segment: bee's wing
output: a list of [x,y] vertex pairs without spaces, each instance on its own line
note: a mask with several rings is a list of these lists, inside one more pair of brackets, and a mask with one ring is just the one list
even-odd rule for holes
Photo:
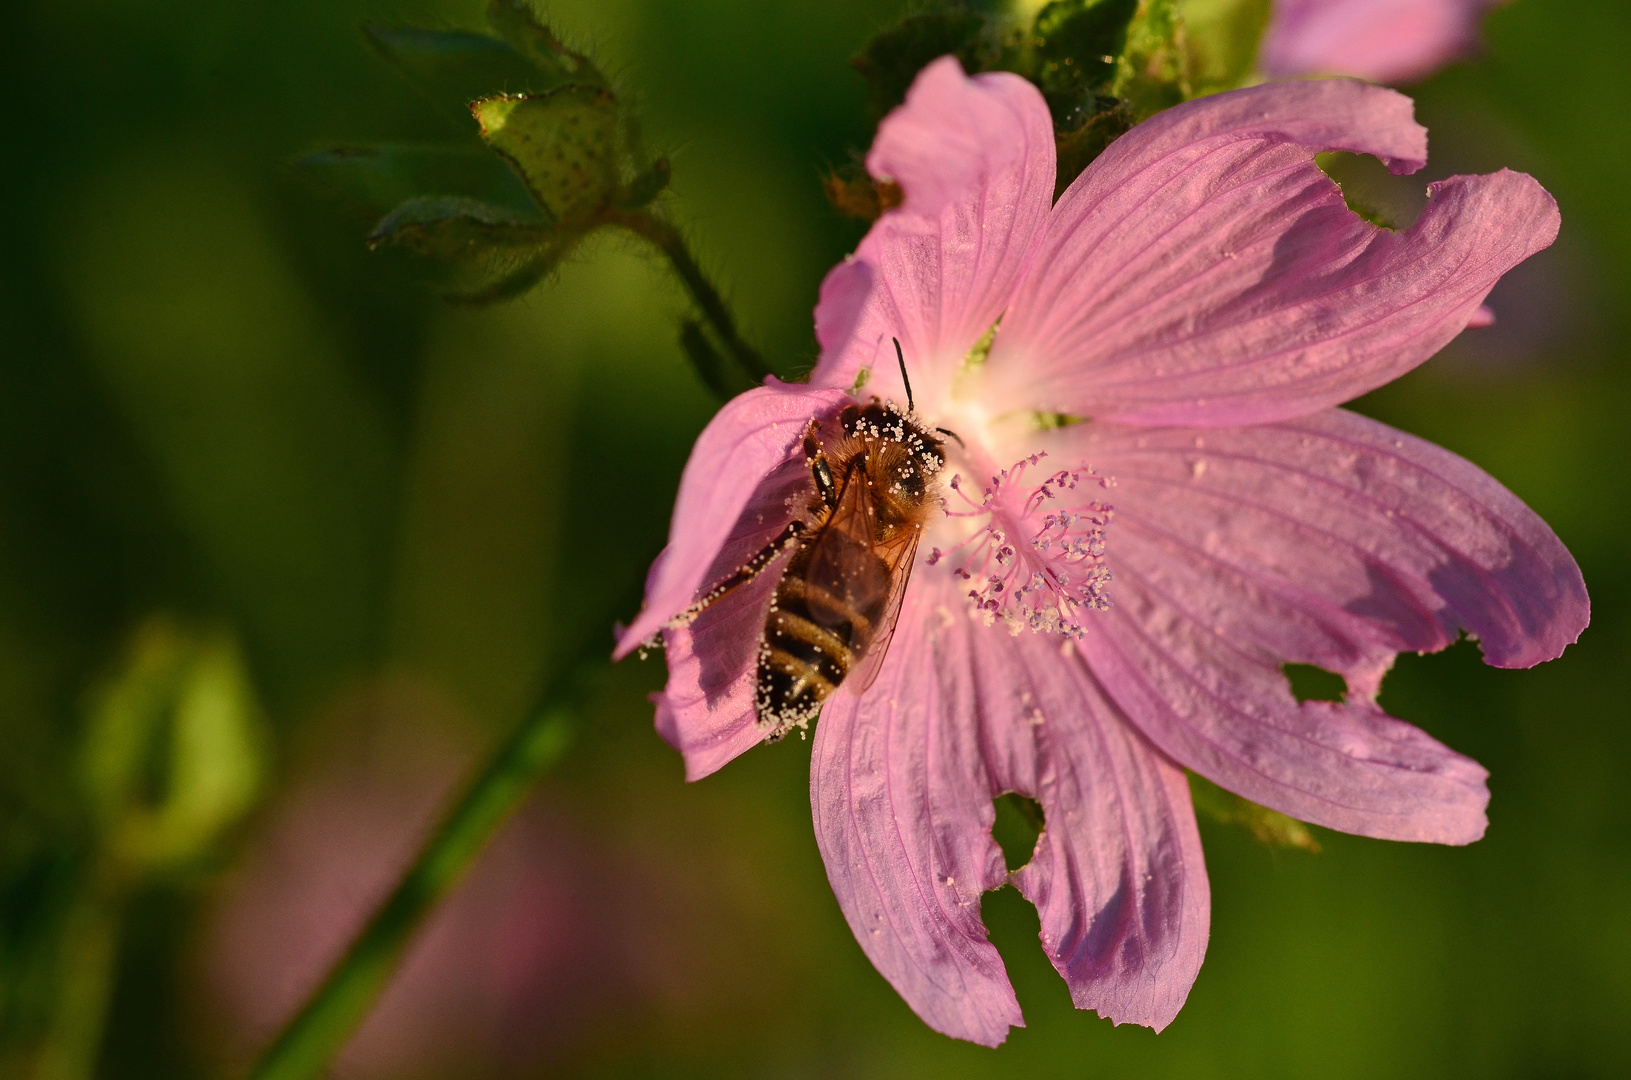
[[841,601],[846,617],[852,617],[869,597],[884,597],[867,642],[864,653],[843,684],[863,692],[875,679],[899,617],[902,598],[922,530],[914,529],[888,545],[876,542],[876,517],[870,485],[863,468],[855,464],[846,473],[831,514],[812,540],[805,576],[812,597],[825,595]]
[[897,625],[908,580],[910,576],[922,529],[914,529],[901,543],[879,552],[891,569],[891,583],[887,603],[873,639],[859,665],[845,682],[853,684],[852,688],[855,693],[861,693],[870,688],[877,678]]
[[852,464],[843,477],[831,512],[811,538],[804,579],[817,596],[826,595],[842,602],[853,603],[857,592],[868,587],[860,577],[870,571],[876,573],[874,547],[876,519],[868,481],[860,464]]

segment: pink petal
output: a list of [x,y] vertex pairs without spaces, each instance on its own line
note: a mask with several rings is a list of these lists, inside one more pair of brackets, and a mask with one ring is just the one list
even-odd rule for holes
[[978,727],[969,713],[972,702],[946,681],[957,677],[943,665],[939,590],[911,583],[893,644],[876,682],[862,697],[843,687],[828,701],[816,729],[810,780],[816,836],[836,898],[862,948],[880,972],[929,1026],[944,1034],[991,1046],[1002,1044],[1010,1027],[1024,1024],[1000,956],[985,934],[980,911],[981,894],[1006,882],[1002,852],[991,836],[993,786],[982,759]]
[[1344,74],[1384,83],[1403,83],[1422,78],[1448,63],[1473,53],[1478,47],[1477,24],[1497,0],[1278,0],[1258,58],[1264,73],[1277,78],[1314,74]]
[[[1585,626],[1590,610],[1578,567],[1546,524],[1480,469],[1444,450],[1351,413],[1334,410],[1273,426],[1205,431],[1083,425],[1060,432],[1061,453],[1087,455],[1114,480],[1115,517],[1106,552],[1116,607],[1081,645],[1113,698],[1159,747],[1187,766],[1255,801],[1329,827],[1384,838],[1464,843],[1482,835],[1485,770],[1374,706],[1374,697],[1395,652],[1439,650],[1463,628],[1480,639],[1488,663],[1523,667],[1557,655]],[[1346,675],[1350,690],[1345,703],[1295,702],[1280,666],[1285,661],[1311,663]]]
[[934,393],[1006,307],[1051,205],[1056,174],[1051,118],[1039,92],[1027,81],[1005,72],[966,77],[954,57],[944,57],[921,71],[902,106],[885,117],[866,162],[872,174],[901,185],[905,203],[878,220],[853,257],[830,273],[815,314],[822,354],[812,384],[851,387],[860,368],[869,367],[880,391],[900,393],[891,336],[900,338],[919,399]]
[[[764,530],[759,522],[739,520],[752,499],[765,497],[761,488],[773,472],[790,460],[810,418],[835,412],[848,398],[842,391],[784,384],[770,378],[765,386],[750,390],[726,404],[701,433],[682,474],[671,525],[669,544],[649,573],[644,606],[634,622],[621,634],[614,657],[620,659],[651,638],[663,625],[698,599],[707,587],[725,578],[754,552],[745,547]],[[778,525],[763,540],[768,540],[782,526]],[[718,566],[723,552],[728,566]]]
[[979,715],[985,759],[997,787],[1037,798],[1047,821],[1032,860],[1014,875],[1017,887],[1038,906],[1044,949],[1071,989],[1073,1003],[1115,1021],[1164,1028],[1182,1007],[1204,958],[1209,926],[1209,888],[1185,772],[1146,741],[1102,690],[1067,640],[1053,634],[1011,633],[1001,625],[986,627],[966,619],[954,594],[945,602],[959,617],[956,628],[945,633],[937,666],[944,684]]
[[[663,693],[656,696],[656,728],[663,738],[683,754],[688,780],[697,780],[713,772],[766,737],[769,731],[758,724],[756,701],[758,652],[777,585],[791,548],[771,560],[756,576],[719,596],[689,620],[674,620],[661,631],[669,676]],[[760,481],[702,580],[711,585],[728,578],[776,542],[812,483],[802,454],[785,457],[776,469]],[[666,558],[660,557],[652,575],[658,574]]]
[[1006,880],[1001,852],[990,838],[993,796],[1012,789],[1039,799],[1048,821],[1031,861],[1014,880],[1040,910],[1044,948],[1070,986],[1075,1003],[1119,1022],[1165,1026],[1182,1005],[1199,967],[1207,938],[1208,889],[1184,773],[1131,729],[1059,636],[1022,634],[973,622],[958,591],[944,573],[922,568],[911,584],[897,637],[876,684],[860,698],[842,689],[828,705],[817,728],[811,786],[817,836],[836,895],[858,939],[876,966],[930,1027],[957,1037],[996,1046],[1021,1019],[1003,968],[980,923],[979,895]]
[[769,732],[757,723],[756,696],[758,651],[784,559],[770,565],[760,575],[709,606],[691,623],[662,631],[669,678],[662,694],[654,696],[657,707],[655,725],[659,734],[683,755],[688,782],[707,776],[764,739]]
[[1532,178],[1508,171],[1435,183],[1428,206],[1410,229],[1398,233],[1370,224],[1347,209],[1337,186],[1312,162],[1315,150],[1343,149],[1376,154],[1398,171],[1414,171],[1425,157],[1425,132],[1413,122],[1408,98],[1346,79],[1261,86],[1193,101],[1160,114],[1115,142],[1061,197],[1034,263],[998,335],[988,366],[999,405],[1142,423],[1211,424],[1255,423],[1308,414],[1385,384],[1426,359],[1464,328],[1500,275],[1553,240],[1559,221],[1554,201]]
[[1474,312],[1467,325],[1467,329],[1481,329],[1494,325],[1496,321],[1496,312],[1487,305],[1480,305]]

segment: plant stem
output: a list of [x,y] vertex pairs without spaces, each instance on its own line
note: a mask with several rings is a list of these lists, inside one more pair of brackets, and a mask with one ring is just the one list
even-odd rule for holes
[[733,318],[721,295],[708,279],[691,253],[678,229],[666,220],[644,211],[625,211],[617,214],[611,221],[628,229],[650,242],[665,254],[702,313],[736,363],[757,383],[773,373],[758,352],[740,337]]
[[115,975],[123,900],[104,866],[93,869],[70,913],[64,933],[58,998],[49,1036],[35,1073],[38,1080],[89,1080],[95,1075]]
[[249,1075],[252,1080],[304,1080],[318,1076],[364,1018],[391,977],[410,938],[433,906],[459,879],[498,828],[521,803],[538,777],[558,762],[570,740],[591,673],[603,667],[598,647],[593,660],[578,661],[548,687],[539,705],[517,732],[501,747],[457,803],[396,888],[306,1004],[263,1055]]

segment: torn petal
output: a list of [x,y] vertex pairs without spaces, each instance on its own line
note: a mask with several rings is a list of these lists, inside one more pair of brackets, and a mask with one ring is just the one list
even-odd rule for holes
[[1555,202],[1531,177],[1508,171],[1433,184],[1427,207],[1410,228],[1397,233],[1369,223],[1348,209],[1337,186],[1313,163],[1314,152],[1333,148],[1376,154],[1402,173],[1416,170],[1425,158],[1425,131],[1411,119],[1411,101],[1394,92],[1345,79],[1263,85],[1193,101],[1159,114],[1116,141],[1060,198],[1030,273],[1004,320],[988,361],[992,392],[1006,405],[1124,422],[1211,425],[1263,422],[1308,414],[1357,396],[1411,370],[1463,330],[1501,274],[1553,241],[1559,224]]
[[863,696],[843,687],[829,700],[815,730],[811,788],[816,836],[834,893],[858,941],[875,966],[927,1024],[943,1034],[994,1047],[1004,1041],[1010,1028],[1024,1023],[1001,958],[988,939],[981,919],[980,896],[1006,879],[1002,852],[989,833],[994,818],[991,784],[982,761],[976,725],[968,721],[969,700],[949,694],[936,632],[942,624],[935,590],[914,587],[906,595],[896,638],[875,683]]
[[1204,958],[1209,932],[1209,887],[1185,772],[1146,740],[1104,693],[1068,639],[1048,634],[1012,635],[961,619],[942,634],[939,658],[941,678],[976,715],[994,790],[1017,790],[1039,800],[1047,819],[1031,861],[1013,875],[1016,886],[1038,907],[1044,949],[1068,985],[1075,1005],[1115,1021],[1164,1028],[1182,1007]]
[[[1115,702],[1169,755],[1229,789],[1294,817],[1346,831],[1394,839],[1465,843],[1483,834],[1484,769],[1374,706],[1374,696],[1395,652],[1442,649],[1463,628],[1479,637],[1488,663],[1522,667],[1556,656],[1584,628],[1590,609],[1577,566],[1549,528],[1492,478],[1449,452],[1351,413],[1335,410],[1280,424],[1204,431],[1083,425],[1057,436],[1113,478],[1118,520],[1106,558],[1116,576],[1116,606],[1081,646]],[[1280,666],[1285,661],[1311,663],[1346,675],[1350,692],[1345,703],[1295,702]]]

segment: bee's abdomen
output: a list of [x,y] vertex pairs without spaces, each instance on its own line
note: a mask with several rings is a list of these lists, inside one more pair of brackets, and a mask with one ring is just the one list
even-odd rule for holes
[[823,703],[851,669],[853,625],[823,626],[813,619],[802,580],[791,576],[782,582],[767,622],[757,673],[758,711],[761,723],[773,726],[772,738],[778,738],[795,725],[803,726],[816,717]]
[[818,715],[822,705],[853,668],[871,640],[883,597],[838,597],[809,585],[799,573],[788,573],[780,584],[767,623],[757,673],[757,707],[761,723],[772,727],[772,740],[781,737],[793,726],[805,726]]

